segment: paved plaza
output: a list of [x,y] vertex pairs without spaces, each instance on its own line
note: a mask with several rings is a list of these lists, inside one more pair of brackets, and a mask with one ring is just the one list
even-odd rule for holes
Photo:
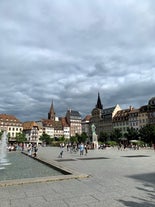
[[0,187],[0,207],[68,207],[122,207],[126,206],[135,207],[155,207],[155,152],[151,149],[131,150],[121,151],[117,149],[95,150],[89,150],[87,156],[80,156],[79,152],[75,153],[71,153],[64,150],[63,158],[58,158],[60,150],[59,148],[49,147],[40,147],[38,153],[38,158],[48,161],[55,162],[61,167],[65,169],[69,169],[79,175],[88,175],[75,178],[73,177],[65,179],[65,175],[60,180],[22,184],[23,185],[13,185],[2,187]]

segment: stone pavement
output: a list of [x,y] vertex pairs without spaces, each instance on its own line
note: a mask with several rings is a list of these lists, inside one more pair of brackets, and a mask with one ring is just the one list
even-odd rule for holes
[[71,171],[81,173],[81,175],[88,175],[90,176],[67,179],[62,179],[54,181],[24,184],[20,185],[13,185],[4,187],[0,187],[0,207],[41,207],[84,207],[121,207],[125,206],[138,207],[155,207],[155,152],[150,149],[120,151],[116,149],[96,150],[89,150],[87,156],[84,155],[80,157],[78,153],[71,153],[64,150],[64,154],[63,158],[57,158],[60,151],[60,148],[48,147],[40,147],[38,153],[39,158],[44,160],[57,162],[62,168],[70,169]]

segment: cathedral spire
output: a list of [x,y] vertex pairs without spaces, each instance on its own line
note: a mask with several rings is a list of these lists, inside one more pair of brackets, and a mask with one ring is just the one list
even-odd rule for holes
[[104,109],[103,108],[101,101],[99,91],[98,93],[98,97],[97,101],[96,108],[100,109]]
[[53,100],[52,101],[49,113],[48,114],[48,119],[53,120],[55,120],[55,113],[54,109]]

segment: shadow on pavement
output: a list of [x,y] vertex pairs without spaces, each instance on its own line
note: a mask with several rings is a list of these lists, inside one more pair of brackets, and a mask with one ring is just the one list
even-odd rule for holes
[[145,174],[141,174],[129,176],[127,177],[138,180],[142,182],[143,182],[143,187],[137,187],[137,190],[142,191],[146,194],[145,198],[139,197],[135,197],[133,196],[132,198],[137,201],[133,201],[122,200],[124,199],[117,200],[126,206],[133,207],[155,207],[155,173],[143,173]]

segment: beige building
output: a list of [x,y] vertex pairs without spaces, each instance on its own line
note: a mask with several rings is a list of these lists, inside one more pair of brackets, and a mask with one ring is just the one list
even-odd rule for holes
[[109,108],[103,109],[103,117],[102,115],[103,119],[103,131],[108,133],[108,134],[112,132],[113,128],[113,119],[117,112],[121,110],[120,106],[117,104],[116,106]]
[[69,139],[70,137],[70,128],[67,122],[67,121],[66,117],[61,117],[60,119],[63,129],[63,135],[65,139]]
[[120,129],[122,133],[123,136],[127,131],[128,126],[129,128],[129,112],[132,110],[131,107],[129,109],[125,109],[121,110],[118,111],[113,118],[113,128],[116,129]]
[[18,133],[22,133],[23,129],[22,122],[18,121],[20,120],[18,119],[13,115],[5,114],[0,114],[0,131],[6,131],[8,134],[10,141],[13,140],[11,141],[15,141],[15,139]]
[[23,125],[23,133],[25,134],[27,141],[28,142],[36,144],[40,143],[42,142],[38,139],[40,138],[39,135],[39,127],[37,123],[33,121],[27,121],[29,122],[24,122]]
[[44,129],[44,133],[45,133],[49,134],[51,138],[58,138],[63,137],[69,139],[70,137],[70,127],[68,123],[67,122],[67,121],[66,117],[56,117],[56,114],[54,110],[53,100],[48,114],[48,118],[46,121],[45,119],[43,123]]
[[145,106],[141,106],[139,109],[139,115],[138,113],[139,119],[139,129],[147,125],[148,123],[148,109],[147,105],[143,105]]
[[129,127],[132,128],[133,128],[138,131],[140,127],[139,122],[139,117],[140,119],[139,114],[139,109],[137,109],[131,108],[131,109],[129,113],[129,121],[128,119],[129,123]]
[[53,121],[48,119],[42,119],[40,122],[40,123],[39,127],[40,125],[42,129],[42,135],[44,133],[50,136],[50,138],[54,138],[54,130]]

